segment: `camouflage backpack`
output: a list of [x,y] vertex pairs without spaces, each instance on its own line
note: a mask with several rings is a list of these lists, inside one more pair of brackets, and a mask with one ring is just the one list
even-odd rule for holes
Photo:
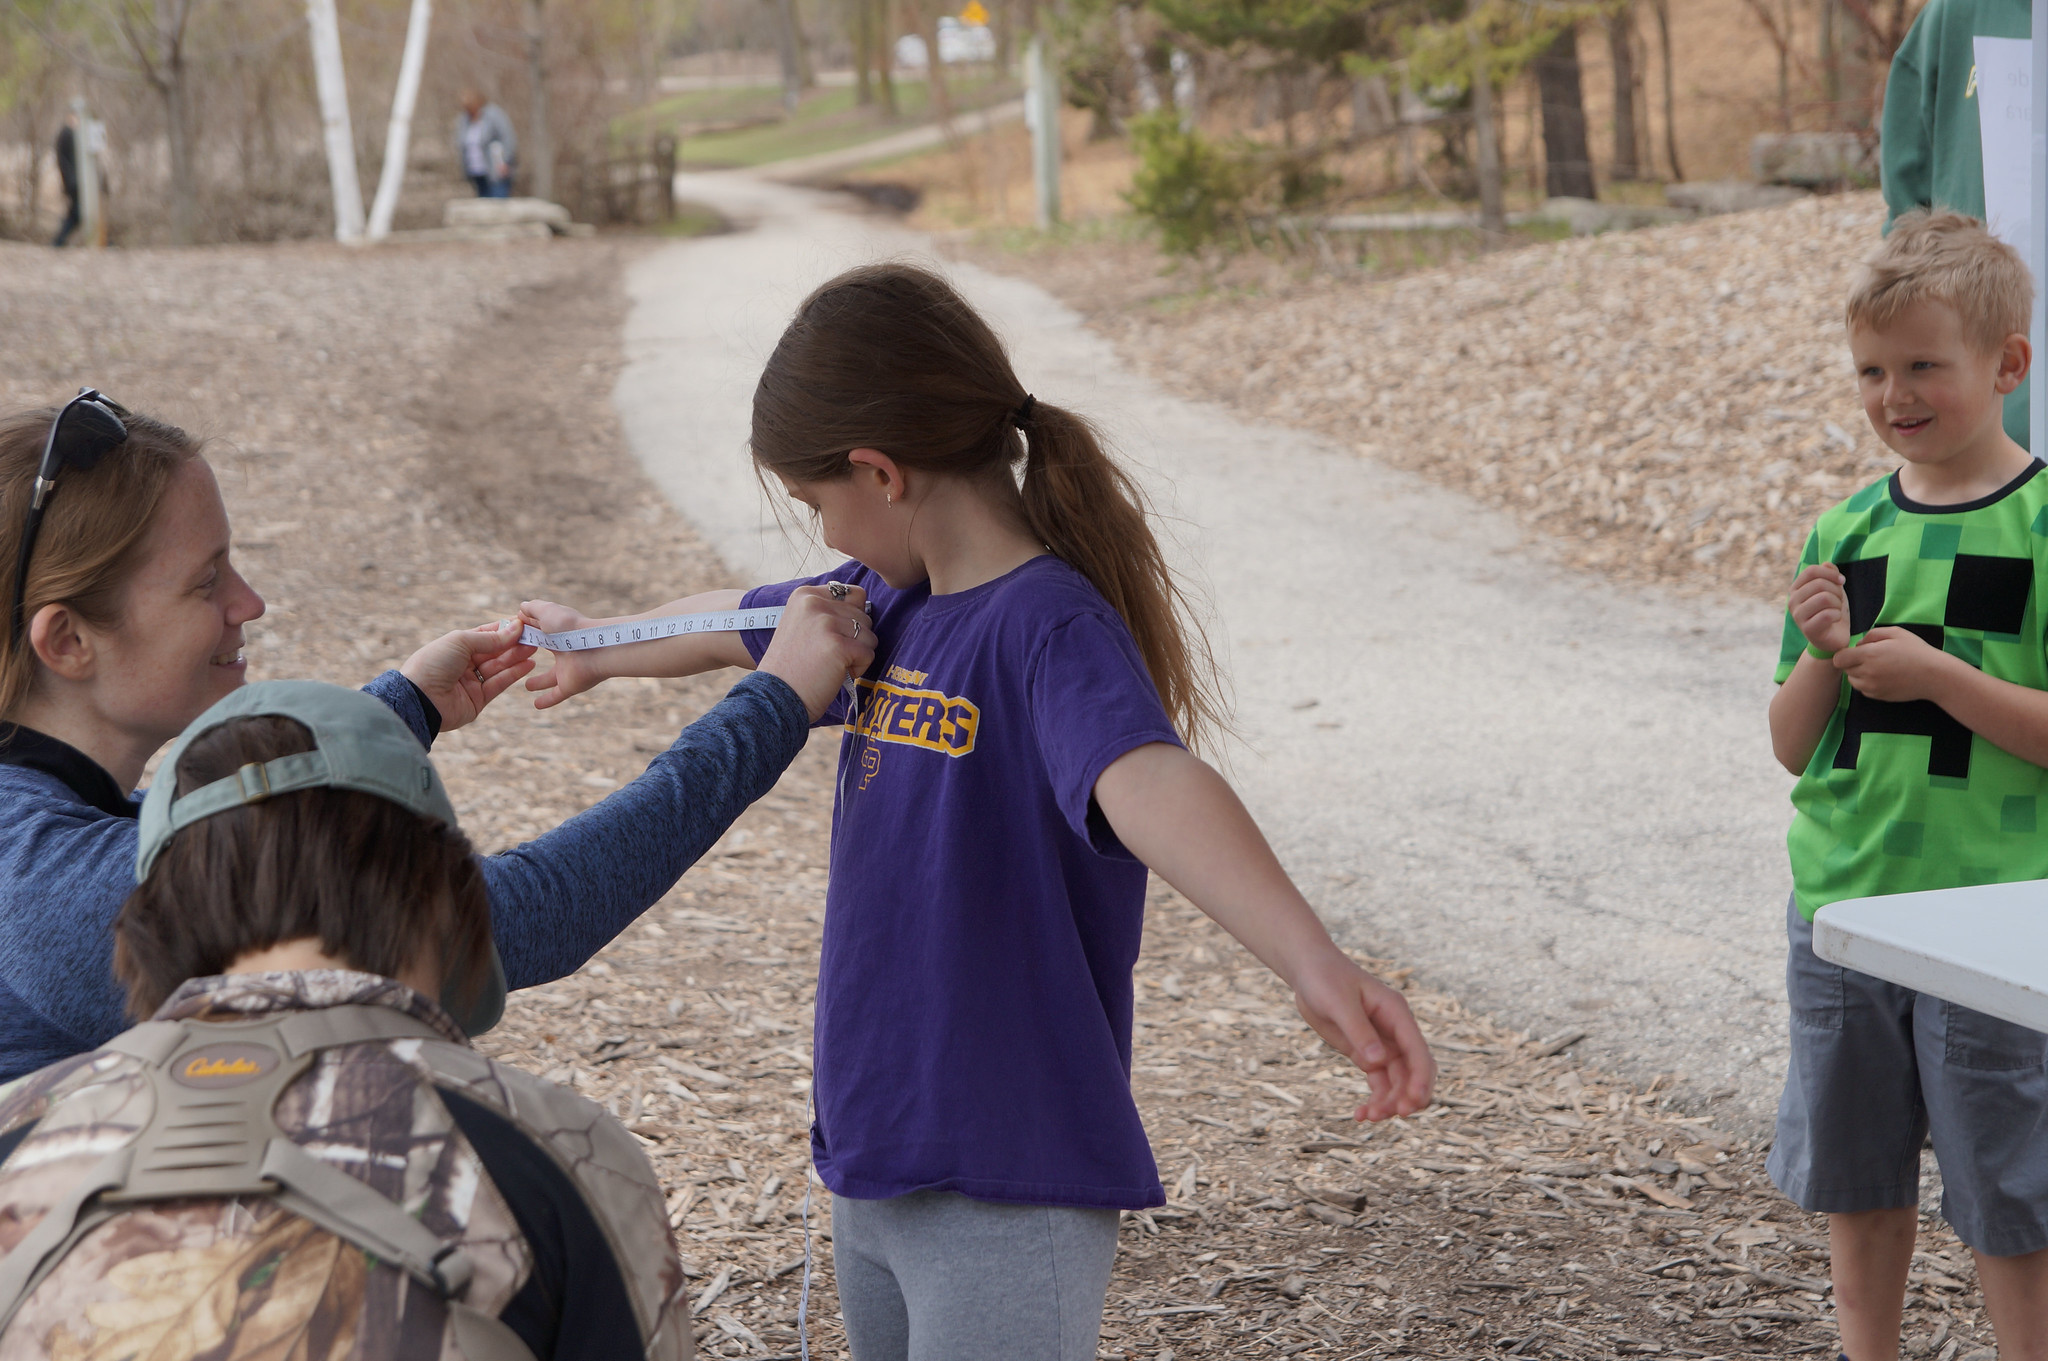
[[[551,1154],[593,1212],[619,1266],[645,1357],[687,1361],[693,1347],[681,1277],[650,1167],[626,1134],[584,1100],[450,1041],[444,1024],[391,1003],[398,985],[342,972],[206,980],[217,992],[328,984],[328,993],[384,1003],[319,1005],[223,1020],[161,1019],[140,1025],[98,1051],[25,1080],[0,1103],[0,1131],[19,1124],[24,1101],[39,1114],[32,1134],[0,1162],[0,1243],[28,1205],[47,1207],[0,1261],[0,1354],[108,1358],[161,1348],[168,1354],[243,1355],[236,1331],[300,1327],[308,1359],[387,1354],[403,1332],[419,1355],[420,1332],[389,1320],[435,1318],[415,1292],[438,1301],[446,1323],[426,1347],[443,1361],[533,1361],[526,1343],[497,1316],[533,1263],[503,1198],[482,1196],[477,1169],[447,1173],[453,1126],[448,1126],[429,1172],[401,1174],[406,1189],[470,1184],[464,1219],[436,1211],[439,1234],[390,1195],[329,1161],[403,1162],[431,1144],[416,1124],[447,1103],[418,1100],[421,1085],[485,1105]],[[338,1147],[332,1138],[311,1139],[321,1101],[337,1109],[333,1129],[344,1128],[348,1091],[408,1124],[378,1146]],[[298,1135],[293,1139],[278,1120],[286,1089]],[[161,1320],[174,1312],[189,1335],[167,1333]],[[385,1287],[375,1289],[376,1265],[396,1268]],[[352,1292],[333,1284],[346,1271]]]

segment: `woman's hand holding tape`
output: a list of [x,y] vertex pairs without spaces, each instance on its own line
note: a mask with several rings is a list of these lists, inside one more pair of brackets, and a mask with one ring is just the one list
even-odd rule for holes
[[450,632],[418,649],[400,669],[439,709],[441,731],[452,731],[474,720],[488,704],[533,669],[533,648],[520,645],[518,621],[499,621],[473,629]]
[[792,593],[781,621],[756,669],[781,677],[800,695],[814,720],[821,716],[847,681],[865,673],[874,660],[876,635],[865,623],[866,598],[860,587],[849,587],[843,596],[822,587],[801,587]]

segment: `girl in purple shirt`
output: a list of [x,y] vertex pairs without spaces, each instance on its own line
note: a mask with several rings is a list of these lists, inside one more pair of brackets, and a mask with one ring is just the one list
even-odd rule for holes
[[[637,617],[777,604],[800,588],[838,598],[853,636],[871,628],[880,640],[874,664],[823,721],[844,726],[817,1005],[813,1159],[833,1198],[835,1270],[855,1361],[1080,1361],[1095,1354],[1120,1211],[1165,1201],[1130,1088],[1132,988],[1149,866],[1288,982],[1309,1025],[1367,1074],[1372,1094],[1357,1116],[1380,1121],[1427,1105],[1435,1066],[1405,1002],[1336,947],[1226,782],[1182,744],[1219,726],[1213,666],[1153,536],[1138,492],[1083,418],[1027,394],[990,327],[942,279],[909,265],[850,270],[807,298],[771,356],[754,395],[752,456],[817,516],[825,542],[853,560],[814,580],[689,597]],[[618,674],[672,676],[759,660],[769,634],[702,634],[562,656],[528,682],[545,708]],[[601,623],[538,601],[526,613],[547,631]]]

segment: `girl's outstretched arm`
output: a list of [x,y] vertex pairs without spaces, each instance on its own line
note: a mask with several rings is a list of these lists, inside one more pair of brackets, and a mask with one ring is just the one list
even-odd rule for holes
[[[790,595],[786,615],[767,652],[757,664],[736,632],[709,632],[552,655],[551,665],[526,680],[537,709],[552,707],[611,678],[630,676],[677,678],[727,667],[757,669],[781,676],[802,694],[816,719],[848,674],[859,674],[872,660],[875,636],[867,619],[865,591],[854,585],[838,596],[821,587],[800,587]],[[635,622],[672,615],[739,610],[745,592],[727,589],[685,597],[636,615],[598,619],[548,601],[530,601],[522,605],[521,619],[547,632],[564,632],[592,626]],[[818,658],[844,653],[847,668],[832,674],[818,671]],[[831,682],[821,690],[821,675]]]
[[1123,845],[1219,924],[1293,988],[1300,1013],[1318,1034],[1368,1075],[1372,1095],[1357,1116],[1375,1121],[1419,1111],[1430,1102],[1436,1067],[1424,1038],[1402,995],[1355,965],[1333,940],[1281,866],[1246,809],[1221,775],[1183,748],[1153,742],[1129,751],[1105,769],[1094,787],[1095,799]]

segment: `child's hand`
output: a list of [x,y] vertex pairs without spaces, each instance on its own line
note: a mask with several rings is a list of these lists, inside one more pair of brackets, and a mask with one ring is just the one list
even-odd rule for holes
[[433,702],[439,712],[442,732],[455,730],[474,720],[490,702],[532,669],[533,649],[517,643],[521,633],[517,621],[501,621],[474,629],[451,632],[417,650],[399,669]]
[[1840,652],[1850,646],[1849,609],[1841,570],[1834,563],[1819,563],[1802,571],[1795,580],[1790,596],[1790,613],[1795,624],[1813,647],[1824,652]]
[[862,675],[874,661],[876,636],[867,616],[865,594],[859,586],[850,586],[839,596],[826,587],[801,587],[791,593],[783,615],[756,670],[778,676],[795,690],[806,706],[813,721],[819,719],[848,679]]
[[[550,708],[592,688],[608,677],[598,668],[595,651],[551,653],[551,665],[526,681],[526,688],[535,694],[535,709]],[[550,602],[535,600],[522,603],[520,618],[514,624],[531,624],[545,633],[560,633],[590,626],[596,621],[571,608]]]
[[1899,702],[1934,698],[1949,667],[1967,664],[1934,647],[1907,629],[1891,626],[1871,628],[1857,646],[1836,652],[1833,662],[1856,691],[1874,700]]
[[1367,1074],[1371,1097],[1356,1113],[1356,1119],[1377,1121],[1417,1112],[1429,1105],[1437,1068],[1426,1042],[1403,996],[1353,963],[1342,951],[1332,948],[1298,975],[1295,992],[1297,1007],[1304,1019],[1329,1044]]

